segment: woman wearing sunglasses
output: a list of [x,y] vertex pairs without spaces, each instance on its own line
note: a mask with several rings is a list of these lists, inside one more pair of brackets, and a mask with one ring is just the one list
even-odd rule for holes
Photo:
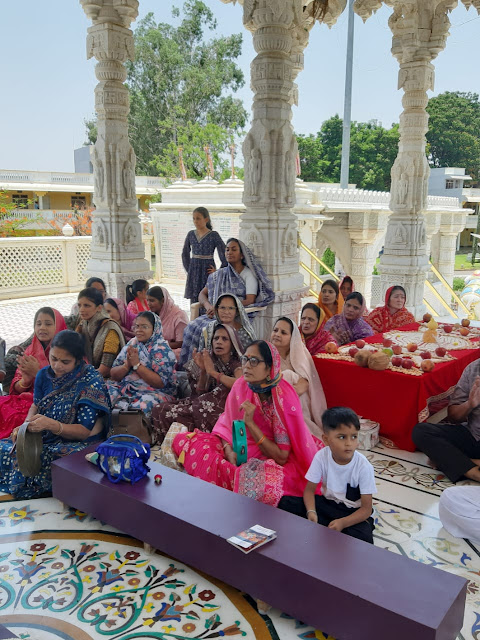
[[[313,437],[304,421],[299,398],[293,387],[282,378],[279,353],[272,344],[261,340],[252,343],[241,358],[243,374],[234,384],[226,402],[225,411],[220,417],[211,433],[179,433],[173,441],[173,452],[189,474],[230,490],[274,506],[281,505],[282,496],[302,496],[306,482],[305,475],[316,451],[323,447],[323,443]],[[235,427],[233,421],[244,421],[244,426]],[[239,436],[234,443],[234,427]]]

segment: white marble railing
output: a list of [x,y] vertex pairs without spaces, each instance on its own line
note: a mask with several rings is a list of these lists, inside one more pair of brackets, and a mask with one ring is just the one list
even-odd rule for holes
[[359,189],[321,188],[318,192],[319,201],[326,203],[332,202],[351,203],[364,203],[375,204],[379,203],[388,205],[390,200],[390,192],[375,191]]
[[76,215],[70,210],[60,210],[30,209],[17,209],[10,212],[9,213],[8,219],[20,219],[25,218],[31,220],[38,220],[36,219],[47,221],[60,218],[62,219],[70,215]]
[[429,207],[452,207],[459,208],[461,207],[459,199],[456,197],[443,196],[439,196],[429,195],[427,198],[427,202]]
[[[83,288],[85,280],[85,272],[90,253],[91,236],[67,237],[48,237],[0,238],[0,300],[12,298],[18,298],[57,293],[67,293],[79,291]],[[151,236],[144,236],[145,256],[150,265],[151,259]]]
[[[83,190],[87,192],[93,191],[94,183],[93,174],[85,173],[52,172],[32,171],[8,170],[0,170],[0,187],[4,187],[11,183],[22,183],[37,184],[41,185],[41,190],[45,190],[50,185],[57,185],[61,184],[70,185],[82,185],[88,188]],[[165,178],[153,176],[137,176],[135,181],[137,189],[159,189],[165,186],[166,182]]]

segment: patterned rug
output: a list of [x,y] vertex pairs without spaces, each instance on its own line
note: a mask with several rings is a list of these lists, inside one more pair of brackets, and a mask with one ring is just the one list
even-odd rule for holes
[[[178,640],[242,637],[251,640],[335,640],[330,636],[272,608],[266,616],[260,616],[251,597],[164,555],[145,553],[141,543],[79,511],[65,507],[53,498],[15,501],[8,496],[1,496],[0,513],[0,623],[15,637],[27,640]],[[430,468],[425,457],[379,446],[366,454],[374,466],[379,491],[375,499],[375,544],[391,551],[461,576],[469,580],[464,625],[458,640],[480,640],[480,547],[468,541],[451,537],[443,528],[438,517],[438,500],[442,490],[450,484],[443,475]]]

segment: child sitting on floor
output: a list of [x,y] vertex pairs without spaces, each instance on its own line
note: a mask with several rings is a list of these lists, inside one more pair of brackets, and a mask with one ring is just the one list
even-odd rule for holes
[[[322,416],[325,447],[316,453],[306,475],[307,483],[303,497],[308,519],[348,535],[373,544],[372,494],[377,493],[373,468],[364,455],[356,451],[359,443],[358,436],[360,425],[359,419],[353,410],[343,407],[334,407],[325,411]],[[315,495],[316,487],[322,481],[322,496]]]

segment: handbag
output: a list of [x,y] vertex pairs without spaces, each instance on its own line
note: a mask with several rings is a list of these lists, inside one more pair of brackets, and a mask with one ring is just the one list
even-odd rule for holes
[[239,466],[247,461],[247,457],[248,453],[247,448],[247,436],[245,422],[240,420],[235,420],[237,421],[233,421],[232,430],[232,445],[233,451],[237,454],[236,461],[237,466]]
[[111,436],[123,434],[134,436],[146,443],[152,444],[151,427],[150,422],[141,409],[133,409],[128,406],[128,403],[121,399],[115,404],[117,405],[112,412],[112,425],[108,435]]
[[97,464],[111,482],[116,483],[123,481],[134,483],[147,475],[150,469],[146,463],[149,459],[150,455],[150,447],[147,443],[142,443],[139,438],[126,434],[122,434],[109,437],[106,441],[99,444],[96,450],[98,454]]

